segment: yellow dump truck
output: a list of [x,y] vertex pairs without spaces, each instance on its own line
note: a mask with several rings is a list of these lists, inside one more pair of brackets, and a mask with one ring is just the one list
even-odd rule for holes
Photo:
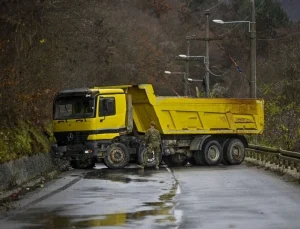
[[[160,132],[162,137],[161,152],[161,157],[169,166],[182,166],[189,162],[195,165],[216,165],[220,163],[232,165],[243,163],[246,148],[248,143],[244,135],[262,134],[264,126],[264,119],[263,100],[257,99],[200,98],[155,96],[152,85],[147,84],[140,85],[129,85],[98,87],[82,89],[63,90],[55,96],[53,108],[54,114],[54,135],[57,141],[54,151],[59,155],[68,159],[73,167],[92,167],[96,161],[102,161],[108,168],[124,168],[132,159],[140,163],[145,152],[143,145],[143,136],[148,128],[150,121],[155,121],[156,127]],[[147,166],[152,166],[156,163],[150,158]]]

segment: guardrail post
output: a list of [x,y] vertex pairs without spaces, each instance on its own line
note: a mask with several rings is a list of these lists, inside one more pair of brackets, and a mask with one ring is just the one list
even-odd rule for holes
[[279,165],[279,158],[277,154],[275,160],[275,165]]
[[291,161],[290,163],[290,167],[293,171],[295,167],[295,162],[293,161]]
[[270,164],[274,164],[274,156],[272,155],[270,155]]

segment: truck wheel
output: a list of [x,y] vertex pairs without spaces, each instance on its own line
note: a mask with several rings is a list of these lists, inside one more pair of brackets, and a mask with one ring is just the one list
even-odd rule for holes
[[167,166],[171,166],[171,164],[169,156],[163,156],[162,161],[163,159],[163,161]]
[[107,167],[108,167],[104,159],[103,158],[103,162],[102,163]]
[[[152,156],[148,158],[148,160],[145,166],[146,167],[154,167],[156,163],[155,160],[154,154],[152,154]],[[147,151],[147,148],[145,148],[141,150],[138,156],[138,164],[142,164],[143,163],[143,159],[144,155]],[[162,159],[162,154],[160,151],[160,163]]]
[[205,143],[203,151],[203,158],[206,164],[209,165],[217,165],[221,162],[223,157],[222,152],[222,148],[219,142],[215,140],[211,140],[206,143]]
[[227,148],[228,148],[228,145],[231,140],[232,139],[229,139],[225,140],[222,144],[222,153],[223,157],[221,163],[224,165],[229,165],[229,163],[227,161],[225,156]]
[[124,144],[120,143],[115,143],[109,146],[105,157],[104,158],[104,164],[109,168],[113,169],[117,169],[124,168],[129,162],[130,156],[129,152],[127,148]]
[[169,161],[171,166],[185,166],[187,164],[188,160],[189,159],[185,156],[187,155],[181,154],[177,153],[179,154],[175,154],[168,156]]
[[237,165],[241,164],[244,160],[245,156],[245,147],[241,140],[237,139],[233,139],[229,141],[228,145],[224,150],[224,158],[227,163],[231,165]]
[[197,165],[197,163],[194,157],[192,157],[187,161],[192,165]]
[[85,169],[93,169],[95,166],[95,162],[91,162],[85,166]]
[[70,162],[70,166],[75,169],[93,169],[91,168],[95,167],[95,161],[83,160],[73,160],[71,161]]
[[203,151],[201,150],[197,150],[196,152],[195,150],[193,157],[196,164],[197,165],[201,166],[204,165],[205,165],[205,163],[203,157]]
[[70,166],[75,169],[78,169],[79,167],[78,162],[75,160],[71,160],[70,162]]

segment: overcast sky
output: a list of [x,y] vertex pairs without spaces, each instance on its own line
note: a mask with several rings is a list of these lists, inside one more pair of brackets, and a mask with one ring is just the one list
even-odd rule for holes
[[298,21],[300,21],[300,0],[280,0],[282,3],[283,7],[287,12],[291,20]]

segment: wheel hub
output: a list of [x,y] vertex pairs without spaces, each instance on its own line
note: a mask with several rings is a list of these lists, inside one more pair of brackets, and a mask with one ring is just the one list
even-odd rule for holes
[[148,160],[148,163],[152,163],[155,159],[154,152],[152,152],[148,158],[147,162]]
[[217,161],[220,155],[219,149],[215,146],[211,146],[208,151],[208,156],[211,161]]
[[242,155],[242,151],[240,147],[236,146],[232,148],[234,149],[233,150],[232,155],[234,159],[239,160],[240,159]]
[[113,149],[115,150],[111,151],[110,157],[112,161],[117,163],[123,161],[125,157],[124,152],[120,149]]

